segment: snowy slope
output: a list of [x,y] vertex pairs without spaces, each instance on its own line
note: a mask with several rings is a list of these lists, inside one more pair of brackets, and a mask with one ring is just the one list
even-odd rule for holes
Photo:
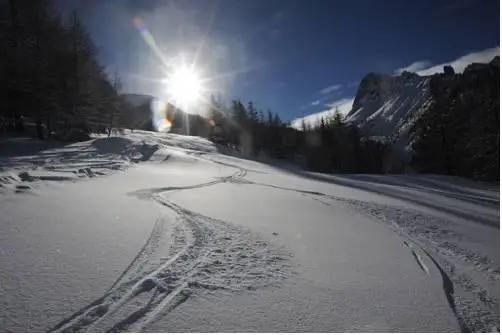
[[0,193],[6,192],[31,193],[42,183],[48,181],[74,181],[84,178],[90,178],[110,174],[130,167],[139,162],[163,159],[167,156],[176,148],[209,152],[216,151],[214,144],[207,140],[197,137],[156,132],[124,130],[120,133],[116,133],[111,138],[98,134],[93,135],[93,140],[71,144],[59,142],[47,142],[26,138],[12,138],[0,139],[0,157],[4,157],[0,162]]
[[[497,331],[499,326],[499,188],[463,180],[433,176],[331,176],[309,173],[283,165],[272,166],[216,153],[212,144],[203,139],[135,131],[110,139],[96,139],[82,144],[82,155],[64,161],[72,147],[52,148],[50,152],[57,162],[71,170],[78,164],[96,169],[108,159],[111,167],[119,161],[128,169],[76,184],[47,180],[22,181],[22,186],[38,183],[32,194],[5,192],[0,195],[0,283],[0,331],[221,331],[457,331],[462,330]],[[54,163],[45,160],[46,150],[19,157],[0,149],[2,166],[16,172],[30,160],[47,163],[28,173],[47,170]],[[139,151],[144,145],[157,150],[146,156]],[[109,150],[97,151],[95,142]]]
[[319,126],[322,120],[329,120],[333,118],[336,113],[340,113],[341,116],[345,116],[351,111],[354,100],[353,98],[347,98],[345,99],[341,99],[334,103],[330,104],[330,108],[327,110],[305,116],[301,118],[298,118],[291,121],[291,127],[298,130],[303,130],[303,125],[310,127],[315,127]]

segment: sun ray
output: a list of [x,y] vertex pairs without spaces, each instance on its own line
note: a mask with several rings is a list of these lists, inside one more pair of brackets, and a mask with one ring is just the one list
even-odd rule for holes
[[197,64],[200,54],[202,50],[205,46],[206,45],[207,37],[211,30],[219,7],[220,1],[221,0],[216,0],[215,4],[211,12],[210,20],[209,21],[207,26],[206,31],[201,42],[198,47],[193,60],[192,64],[192,68],[195,68]]
[[143,76],[139,74],[129,73],[123,73],[122,75],[126,77],[128,77],[143,81],[148,82],[163,84],[167,83],[165,78],[154,78]]
[[140,33],[143,39],[152,50],[162,63],[168,68],[172,65],[170,64],[169,60],[165,57],[160,48],[155,41],[154,37],[152,35],[149,31],[145,23],[141,18],[136,16],[133,20],[133,23]]
[[219,74],[212,77],[210,77],[203,79],[203,83],[211,82],[230,77],[240,74],[246,73],[259,68],[269,65],[269,63],[267,62],[262,62],[262,63],[255,65],[246,66],[239,69],[234,70]]

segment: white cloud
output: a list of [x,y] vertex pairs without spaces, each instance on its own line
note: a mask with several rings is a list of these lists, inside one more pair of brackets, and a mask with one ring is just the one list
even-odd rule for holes
[[469,65],[473,63],[487,63],[500,54],[499,46],[481,51],[470,53],[452,61],[432,66],[429,60],[423,60],[414,62],[405,67],[394,70],[394,75],[399,75],[402,71],[414,72],[422,76],[428,76],[437,73],[443,73],[444,69],[444,66],[452,66],[456,73],[461,73]]
[[420,60],[422,61],[417,61],[412,63],[405,67],[399,68],[394,71],[395,74],[398,75],[405,71],[410,72],[416,72],[427,68],[431,66],[431,62],[428,60]]
[[332,117],[337,109],[342,116],[346,116],[351,109],[354,101],[354,97],[348,97],[329,103],[328,105],[330,108],[326,110],[316,113],[308,115],[304,117],[296,119],[291,122],[291,125],[293,128],[301,130],[303,125],[303,120],[305,120],[305,123],[310,126],[314,126],[320,122],[322,118],[326,119]]
[[328,94],[327,95],[320,97],[320,98],[309,103],[308,105],[313,106],[317,106],[321,104],[322,103],[326,102],[328,100],[333,99],[333,96]]
[[341,86],[343,85],[335,84],[322,89],[322,90],[319,91],[320,94],[325,95],[338,90],[343,87]]
[[459,73],[463,72],[466,67],[472,63],[487,63],[491,61],[494,57],[499,56],[500,52],[500,47],[492,48],[477,52],[470,53],[450,62],[445,63],[436,65],[427,69],[421,70],[416,73],[422,76],[432,75],[436,73],[443,73],[443,67],[448,65],[452,66],[455,72]]

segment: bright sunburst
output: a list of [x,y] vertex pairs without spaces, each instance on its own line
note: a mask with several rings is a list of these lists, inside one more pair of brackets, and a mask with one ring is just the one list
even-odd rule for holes
[[189,106],[198,102],[203,91],[202,80],[196,71],[185,65],[181,65],[180,67],[174,70],[167,80],[167,91],[169,98],[173,101],[175,105],[182,106]]
[[[133,24],[139,31],[144,40],[165,67],[165,78],[153,80],[162,84],[165,91],[163,98],[164,103],[168,103],[190,114],[202,112],[199,107],[213,103],[208,100],[208,94],[218,92],[218,82],[235,76],[239,74],[249,72],[255,68],[263,66],[264,64],[249,66],[223,73],[219,73],[210,77],[202,77],[198,61],[201,51],[207,40],[203,41],[197,50],[191,62],[187,63],[183,57],[176,59],[166,57],[148,29],[144,21],[138,17],[133,18]],[[170,124],[166,124],[165,128],[169,128]],[[211,107],[218,108],[216,105]],[[202,71],[207,74],[206,71]]]

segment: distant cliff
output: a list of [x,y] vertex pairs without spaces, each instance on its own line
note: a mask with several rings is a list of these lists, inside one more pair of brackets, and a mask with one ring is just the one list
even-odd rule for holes
[[414,73],[405,72],[398,76],[392,76],[384,74],[371,73],[364,77],[361,82],[351,110],[346,117],[346,121],[350,122],[359,126],[364,133],[371,136],[395,140],[401,136],[406,135],[415,117],[430,100],[431,96],[429,86],[430,77],[422,77]]

